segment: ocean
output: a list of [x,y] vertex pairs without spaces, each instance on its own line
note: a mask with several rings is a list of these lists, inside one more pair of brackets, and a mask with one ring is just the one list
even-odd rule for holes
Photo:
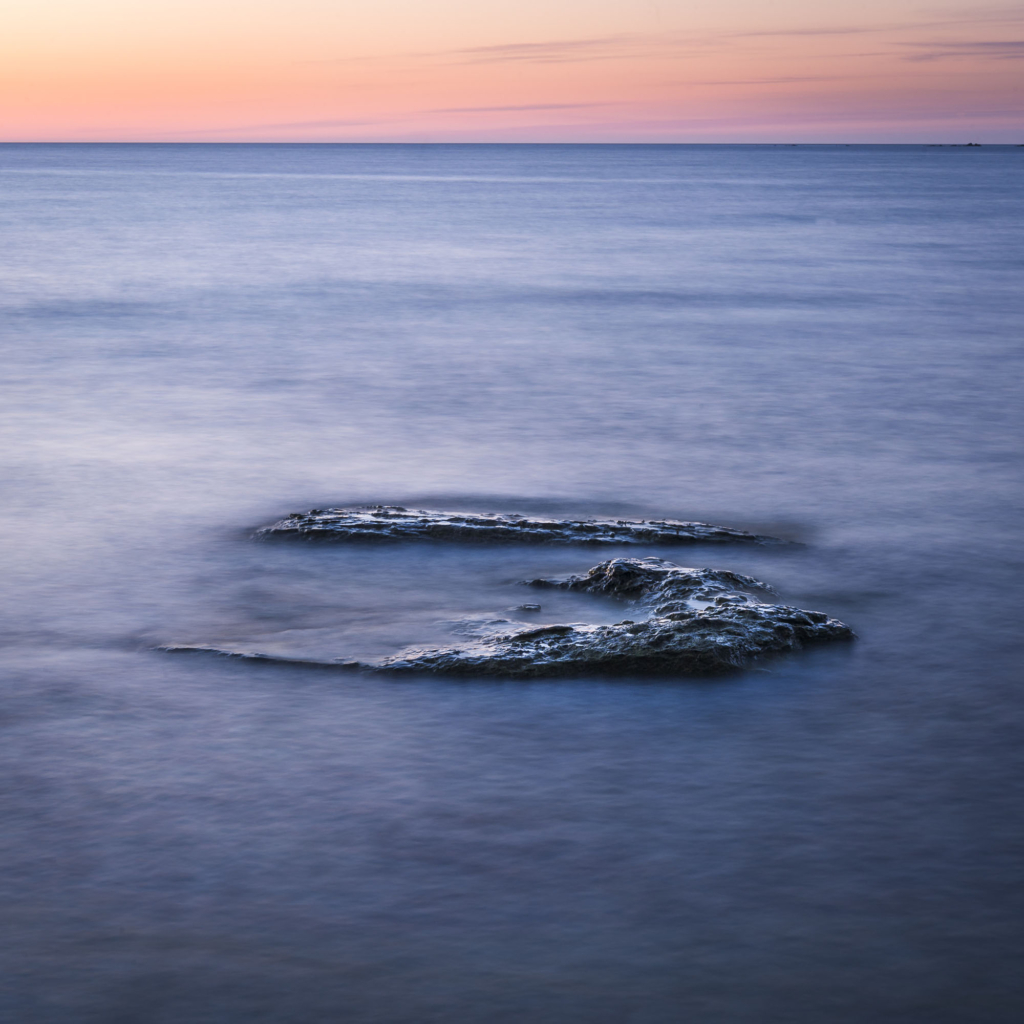
[[[1021,690],[1021,325],[1024,320],[1024,148],[991,146],[25,145],[0,145],[3,602],[0,878],[7,922],[0,1012],[17,1024],[772,1024],[1011,1024],[1024,1015],[1024,695]],[[517,580],[585,570],[606,557],[637,554],[746,573],[775,585],[785,602],[841,618],[860,639],[790,655],[723,678],[601,677],[530,681],[388,676],[161,651],[161,644],[240,643],[370,657],[437,638],[443,621],[505,612],[525,598]],[[789,547],[608,548],[254,543],[252,531],[293,511],[362,503],[529,514],[702,520],[801,541]],[[580,595],[544,594],[553,621],[615,621],[622,609]]]

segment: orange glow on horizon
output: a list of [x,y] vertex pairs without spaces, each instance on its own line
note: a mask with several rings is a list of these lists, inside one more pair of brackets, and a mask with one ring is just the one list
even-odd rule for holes
[[827,8],[805,0],[721,0],[715,6],[668,0],[641,5],[614,0],[495,0],[485,5],[459,0],[348,0],[253,1],[243,8],[226,0],[156,0],[144,9],[123,0],[53,0],[44,7],[17,0],[0,45],[0,139],[8,141],[717,141],[945,141],[1024,142],[1021,95],[1024,42],[1024,12],[1019,6],[943,8],[927,12],[910,0],[870,1]]

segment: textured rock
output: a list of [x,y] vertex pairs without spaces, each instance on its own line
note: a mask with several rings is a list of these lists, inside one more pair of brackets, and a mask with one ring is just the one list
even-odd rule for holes
[[612,558],[590,569],[586,574],[558,579],[537,579],[528,581],[528,586],[549,587],[617,597],[639,602],[652,608],[658,615],[675,610],[671,602],[709,599],[728,591],[755,591],[773,593],[772,587],[751,577],[724,570],[701,568],[683,568],[660,558]]
[[[636,617],[612,625],[572,624],[530,624],[501,619],[455,623],[452,632],[464,639],[456,645],[437,648],[411,648],[367,665],[343,660],[287,659],[393,673],[424,672],[526,679],[584,674],[716,674],[746,666],[763,656],[796,650],[808,644],[854,638],[850,628],[825,614],[757,600],[750,593],[766,594],[771,588],[755,579],[726,571],[680,567],[664,560],[619,558],[601,563],[582,576],[528,581],[530,586],[559,588],[621,598],[629,601]],[[164,649],[213,651],[243,657],[266,659],[268,655],[253,650],[183,646]]]
[[777,539],[730,528],[672,520],[647,521],[621,520],[571,520],[492,513],[462,513],[406,509],[399,506],[368,506],[347,508],[315,509],[305,513],[295,513],[256,532],[257,538],[292,537],[309,540],[342,541],[392,541],[425,540],[490,543],[632,544],[752,543],[761,545],[787,543]]
[[594,567],[587,574],[559,580],[533,580],[530,584],[622,597],[632,601],[639,611],[649,616],[641,621],[625,620],[614,625],[556,624],[541,626],[512,623],[483,625],[471,642],[442,649],[407,649],[373,667],[393,672],[433,672],[526,678],[574,675],[589,672],[616,674],[714,674],[741,668],[766,655],[795,650],[807,644],[854,638],[851,629],[826,614],[755,600],[747,591],[766,592],[771,588],[754,579],[727,571],[683,568],[654,559],[613,559]]

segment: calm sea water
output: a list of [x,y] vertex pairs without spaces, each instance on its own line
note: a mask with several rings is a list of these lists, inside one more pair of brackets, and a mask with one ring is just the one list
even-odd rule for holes
[[[1007,147],[57,146],[0,146],[3,489],[2,871],[7,926],[5,1020],[59,1024],[538,1022],[542,1024],[1010,1024],[1024,1013],[1020,474],[1024,149]],[[373,655],[431,635],[440,619],[499,612],[523,600],[515,579],[584,569],[619,550],[256,545],[246,532],[291,510],[358,501],[499,511],[694,517],[804,540],[797,550],[673,549],[638,552],[749,573],[775,584],[788,602],[830,612],[859,632],[857,644],[805,653],[726,680],[392,681],[324,670],[156,653],[157,643],[232,640]],[[547,604],[544,616],[601,619],[604,605]]]

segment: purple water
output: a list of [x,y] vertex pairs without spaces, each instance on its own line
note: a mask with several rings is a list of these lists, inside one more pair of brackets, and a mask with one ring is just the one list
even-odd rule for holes
[[[1011,1024],[1024,1009],[1022,976],[1021,403],[1024,225],[1022,148],[634,146],[38,146],[0,146],[3,497],[2,867],[6,923],[4,1014],[20,1024],[424,1024],[435,1021],[561,1024]],[[786,602],[829,612],[857,630],[857,644],[806,652],[724,680],[414,681],[160,653],[157,644],[235,639],[380,653],[433,635],[440,620],[499,612],[526,599],[515,580],[583,570],[611,554],[653,555],[752,574],[775,585]],[[693,518],[804,540],[804,548],[587,549],[253,544],[247,531],[291,511],[359,501],[508,512]],[[604,622],[606,605],[545,592],[545,615]]]

